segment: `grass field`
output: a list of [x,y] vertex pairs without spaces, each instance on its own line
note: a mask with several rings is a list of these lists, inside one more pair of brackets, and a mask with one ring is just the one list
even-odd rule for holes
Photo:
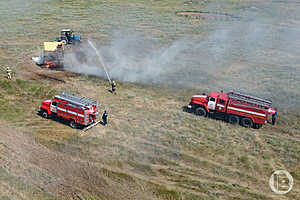
[[[299,67],[296,49],[274,45],[273,49],[262,48],[230,64],[224,61],[223,65],[229,65],[223,71],[193,85],[189,83],[171,87],[175,80],[181,82],[182,69],[165,78],[167,84],[118,83],[117,96],[108,92],[109,83],[98,77],[55,71],[45,71],[32,64],[31,57],[38,55],[43,41],[55,39],[58,35],[61,28],[69,27],[81,33],[84,39],[91,38],[99,45],[109,45],[113,34],[116,30],[131,29],[143,32],[150,40],[163,46],[171,44],[178,39],[188,36],[201,36],[214,32],[216,27],[234,25],[238,19],[216,15],[227,13],[245,19],[249,10],[258,10],[266,18],[261,18],[266,26],[271,23],[283,32],[294,28],[300,15],[295,14],[299,8],[293,1],[283,4],[278,1],[207,1],[203,0],[183,1],[160,0],[154,1],[119,0],[107,1],[65,1],[47,0],[26,2],[15,0],[0,3],[0,43],[0,67],[13,66],[14,76],[13,81],[6,81],[4,71],[0,73],[0,199],[108,199],[155,199],[178,200],[219,199],[300,199],[300,156],[300,116],[292,106],[299,103]],[[266,125],[259,130],[233,126],[223,122],[196,116],[182,111],[182,107],[188,103],[190,96],[211,89],[236,87],[242,78],[242,85],[256,80],[252,90],[267,95],[273,92],[280,109],[277,126]],[[41,101],[63,91],[68,91],[99,100],[102,111],[106,109],[109,115],[108,127],[96,126],[80,137],[81,131],[72,129],[66,124],[51,120],[44,119],[36,114]],[[294,188],[287,195],[278,195],[272,192],[269,186],[269,178],[274,170],[284,169],[290,172],[294,179]],[[196,75],[204,69],[194,68],[198,66],[196,48],[185,60],[191,60],[187,68]],[[207,11],[216,13],[206,17],[180,16],[175,13],[181,11]],[[259,75],[257,77],[247,76],[252,69]],[[270,16],[274,16],[275,21],[280,18],[280,24],[274,24]],[[232,77],[232,82],[223,82],[227,77]],[[242,57],[234,47],[232,53]],[[285,9],[285,14],[278,15],[279,10]],[[264,60],[258,67],[254,65]],[[44,75],[52,76],[57,79],[52,79]],[[181,52],[184,57],[188,52]],[[285,105],[283,99],[290,105]]]

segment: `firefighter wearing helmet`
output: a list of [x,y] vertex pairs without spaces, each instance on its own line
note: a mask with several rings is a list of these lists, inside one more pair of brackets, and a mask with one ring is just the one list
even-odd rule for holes
[[268,113],[272,115],[272,120],[271,124],[274,125],[275,125],[277,116],[277,109],[273,108],[269,108],[268,111]]
[[116,94],[116,82],[113,80],[111,84],[112,88],[112,93],[115,94]]
[[7,73],[7,79],[11,80],[12,79],[11,72],[12,74],[12,69],[11,71],[10,67],[7,67],[6,71]]
[[277,112],[276,110],[274,114],[272,114],[272,125],[275,125],[277,116]]

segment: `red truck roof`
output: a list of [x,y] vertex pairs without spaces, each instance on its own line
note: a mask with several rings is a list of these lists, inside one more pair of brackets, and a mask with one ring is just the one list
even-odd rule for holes
[[209,96],[212,97],[216,98],[220,98],[224,100],[227,100],[228,98],[228,94],[223,92],[215,91],[213,91],[209,93]]

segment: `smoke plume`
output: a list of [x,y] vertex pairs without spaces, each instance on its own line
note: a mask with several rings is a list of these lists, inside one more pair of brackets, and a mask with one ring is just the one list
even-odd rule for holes
[[[101,63],[104,62],[111,78],[120,81],[131,82],[164,84],[173,87],[187,87],[203,89],[226,90],[235,89],[275,99],[275,103],[285,108],[299,107],[300,95],[299,65],[300,61],[298,56],[300,52],[299,23],[294,21],[291,23],[285,16],[279,15],[280,7],[275,4],[266,4],[275,12],[269,14],[263,13],[266,5],[259,7],[249,7],[238,9],[235,14],[240,16],[240,19],[234,19],[227,21],[215,22],[214,26],[200,35],[188,35],[168,44],[155,41],[145,34],[128,30],[119,30],[114,33],[108,46],[92,41],[101,54],[101,61],[93,49],[87,44],[81,46],[77,53],[66,54],[66,69],[73,72],[95,75],[101,77],[107,77]],[[299,14],[294,13],[297,17]]]

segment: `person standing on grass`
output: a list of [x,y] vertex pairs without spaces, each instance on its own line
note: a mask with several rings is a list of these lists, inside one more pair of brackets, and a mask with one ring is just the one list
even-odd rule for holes
[[102,116],[103,124],[105,127],[107,124],[107,118],[108,116],[106,110],[105,110]]
[[116,94],[116,82],[113,80],[111,84],[112,88],[112,93],[115,94]]
[[273,114],[272,115],[272,125],[275,125],[276,120],[277,116],[277,111]]
[[7,71],[7,76],[8,80],[11,80],[12,79],[11,72],[12,74],[12,69],[11,71],[10,67],[7,67],[6,73]]

